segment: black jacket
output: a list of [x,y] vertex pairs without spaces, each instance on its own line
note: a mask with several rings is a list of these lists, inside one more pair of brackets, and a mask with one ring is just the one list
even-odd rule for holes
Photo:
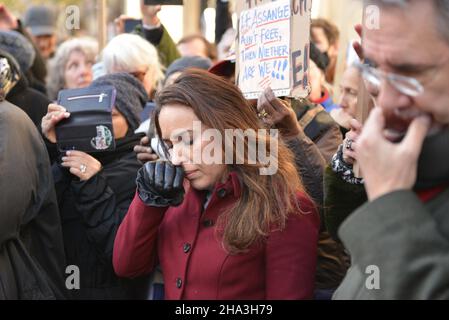
[[6,100],[17,106],[23,110],[31,119],[37,128],[40,133],[41,130],[41,124],[42,118],[47,114],[48,105],[52,102],[49,98],[40,92],[30,87],[26,78],[22,75],[19,81],[12,89],[7,95]]
[[60,221],[48,156],[42,138],[26,114],[17,107],[6,101],[1,101],[0,106],[0,260],[0,299],[57,299],[64,298],[64,281],[65,262]]
[[128,280],[120,279],[115,275],[112,264],[113,244],[117,230],[126,213],[135,193],[135,181],[138,169],[141,167],[132,148],[140,141],[141,135],[134,135],[116,141],[117,149],[111,153],[91,154],[102,163],[103,169],[97,174],[87,181],[81,181],[57,163],[52,166],[55,182],[55,188],[57,193],[62,223],[65,250],[68,264],[78,266],[80,271],[80,290],[72,290],[72,297],[76,299],[117,299],[140,298],[135,285]]

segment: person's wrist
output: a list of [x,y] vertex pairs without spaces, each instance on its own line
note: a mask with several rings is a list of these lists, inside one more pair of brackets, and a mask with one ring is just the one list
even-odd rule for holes
[[301,131],[300,129],[293,127],[289,127],[291,128],[279,128],[280,131],[283,138],[287,140],[295,139],[296,138],[300,135]]
[[369,201],[373,201],[388,194],[399,191],[406,190],[411,190],[412,186],[405,182],[400,182],[396,180],[392,181],[386,181],[387,179],[380,180],[376,179],[367,179],[372,181],[368,183],[365,176],[365,186],[367,194]]
[[162,207],[166,207],[170,206],[171,199],[168,198],[164,195],[159,192],[150,184],[145,180],[145,167],[143,166],[138,172],[136,180],[137,190],[138,195],[141,200],[145,205],[150,206]]
[[43,136],[44,141],[50,144],[56,144],[56,140],[55,142],[51,141],[46,133],[42,133],[42,138]]
[[403,189],[404,188],[390,188],[384,185],[372,186],[368,186],[368,184],[365,184],[367,193],[368,199],[371,202],[376,200],[389,193]]

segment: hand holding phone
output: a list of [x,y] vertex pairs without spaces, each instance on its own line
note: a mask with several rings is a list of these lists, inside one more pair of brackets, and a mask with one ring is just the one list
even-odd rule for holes
[[42,118],[41,125],[42,134],[52,143],[56,143],[56,135],[55,126],[61,121],[65,119],[69,118],[70,114],[65,108],[59,105],[55,104],[49,104],[46,115]]
[[160,153],[157,150],[153,143],[153,139],[150,139],[147,135],[140,140],[140,144],[134,147],[134,151],[137,155],[137,159],[143,164],[149,161],[154,161],[160,159],[158,158],[164,159],[164,157],[160,157]]
[[136,27],[140,24],[142,24],[142,20],[138,19],[128,18],[124,20],[124,32],[127,33],[132,33]]

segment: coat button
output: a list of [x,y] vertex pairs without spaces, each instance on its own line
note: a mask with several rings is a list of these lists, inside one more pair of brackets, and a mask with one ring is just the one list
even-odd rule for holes
[[219,198],[223,198],[225,197],[227,193],[226,189],[222,188],[218,190],[217,193]]
[[213,220],[211,220],[207,219],[209,220],[204,220],[203,222],[203,226],[205,227],[209,227],[213,226],[214,223]]
[[176,281],[176,286],[178,289],[182,287],[182,279],[181,278],[177,278]]
[[183,249],[184,253],[188,253],[190,251],[191,247],[192,246],[188,243],[186,243],[183,245]]

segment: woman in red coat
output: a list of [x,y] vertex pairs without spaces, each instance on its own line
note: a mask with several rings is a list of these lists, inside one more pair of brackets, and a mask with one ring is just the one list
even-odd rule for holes
[[[237,87],[216,76],[203,71],[186,71],[171,85],[159,93],[156,99],[157,108],[154,119],[158,136],[162,139],[170,161],[148,162],[140,169],[137,180],[137,192],[125,218],[120,226],[115,240],[113,258],[114,269],[119,276],[132,278],[150,273],[159,262],[162,268],[166,299],[309,299],[313,297],[319,223],[318,212],[304,191],[293,162],[293,157],[282,141],[263,131],[263,125]],[[277,170],[261,174],[270,164],[261,155],[268,153],[261,152],[256,160],[249,156],[256,140],[259,149],[262,142],[269,146],[269,152],[278,151],[274,160]],[[230,129],[252,130],[257,134],[243,138],[246,153],[238,147],[238,138],[224,139]],[[210,139],[211,128],[222,136]]]

